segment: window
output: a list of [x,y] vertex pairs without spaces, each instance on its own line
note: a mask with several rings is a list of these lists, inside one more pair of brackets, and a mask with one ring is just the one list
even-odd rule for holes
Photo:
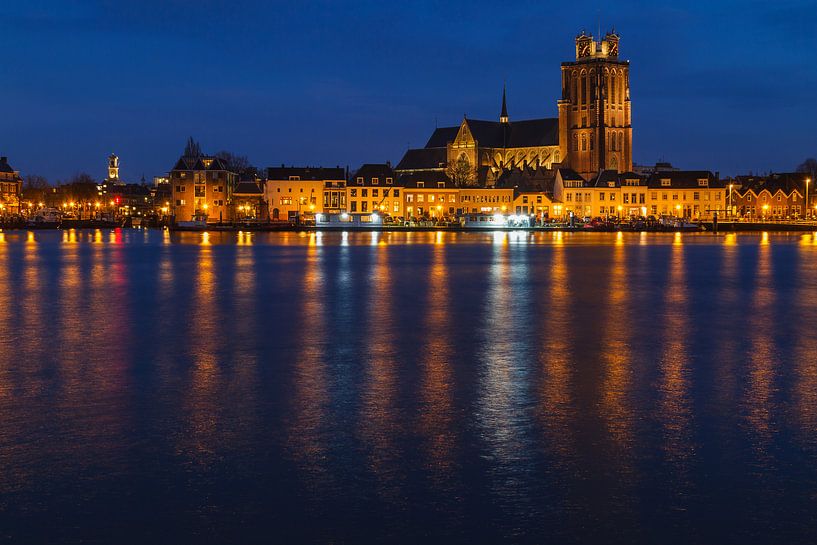
[[449,196],[449,202],[452,203],[456,203],[456,195],[452,194],[450,195]]
[[605,196],[604,192],[600,192],[599,195],[599,200],[600,202],[605,200],[604,197]]
[[292,197],[288,196],[286,197],[281,197],[280,200],[280,205],[291,205],[292,203]]
[[375,177],[373,178],[372,179],[372,185],[379,185],[379,178]]
[[350,211],[352,212],[356,212],[357,210],[357,201],[351,201],[350,204]]
[[673,194],[672,196],[672,200],[678,200],[678,194]]
[[393,194],[394,197],[399,197],[400,195],[400,190],[398,189],[394,189]]
[[364,181],[364,178],[362,177],[357,177],[357,179],[356,180],[358,185],[363,185]]
[[412,194],[407,194],[406,197],[406,201],[407,203],[411,203],[414,202],[414,195]]
[[385,181],[387,185],[392,185],[393,183],[393,178],[389,177],[386,177]]
[[288,179],[291,181],[298,181],[300,180],[300,176],[294,175],[290,175]]
[[195,198],[196,197],[205,197],[206,192],[205,187],[207,186],[201,185],[196,185],[194,189]]
[[661,186],[664,187],[671,187],[671,180],[669,179],[662,179],[661,182]]
[[176,186],[176,191],[179,192],[185,192],[185,186]]
[[524,204],[528,204],[528,196],[523,196],[522,199],[522,203]]
[[379,189],[375,188],[373,188],[372,191],[372,197],[379,197]]
[[568,202],[572,202],[572,197],[573,197],[572,193],[567,193],[566,196],[566,201]]
[[662,192],[662,200],[668,200],[668,195],[665,191],[663,194]]
[[417,197],[417,202],[424,202],[424,194],[418,194]]
[[610,193],[610,197],[609,200],[611,201],[615,201],[616,199],[616,194],[614,193]]
[[351,188],[350,191],[350,197],[357,197],[357,189],[355,188]]
[[363,188],[361,191],[361,196],[364,197],[368,197],[368,190],[367,188]]
[[420,181],[421,182],[417,182],[417,187],[420,188],[424,188],[424,182]]
[[700,200],[700,193],[698,192],[693,192],[693,200]]
[[430,202],[434,202],[435,200],[435,195],[432,194],[428,196],[428,201]]
[[651,200],[656,201],[654,200],[658,200],[657,197],[657,192],[652,192],[651,195]]
[[629,195],[628,193],[624,193],[623,196],[623,203],[625,204],[629,204]]
[[646,196],[646,194],[642,193],[643,194],[639,194],[639,204],[645,204]]
[[699,179],[698,181],[698,185],[701,187],[707,187],[708,185],[708,180],[706,179]]
[[368,201],[362,201],[361,204],[361,211],[363,212],[367,212],[368,210]]
[[445,182],[438,182],[438,188],[445,188]]

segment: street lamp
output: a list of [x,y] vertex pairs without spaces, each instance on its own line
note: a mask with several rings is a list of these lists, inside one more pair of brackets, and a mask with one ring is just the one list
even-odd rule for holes
[[677,204],[675,208],[676,208],[676,217],[681,217],[680,215],[681,205],[679,204]]
[[808,214],[810,210],[809,206],[808,191],[808,187],[811,180],[810,178],[806,178],[805,181],[805,207],[804,207],[807,214]]

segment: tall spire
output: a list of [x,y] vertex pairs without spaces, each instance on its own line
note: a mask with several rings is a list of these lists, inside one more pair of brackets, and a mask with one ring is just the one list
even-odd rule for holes
[[504,83],[503,86],[502,105],[500,119],[500,123],[506,124],[509,123],[509,119],[507,110],[506,99],[506,91]]

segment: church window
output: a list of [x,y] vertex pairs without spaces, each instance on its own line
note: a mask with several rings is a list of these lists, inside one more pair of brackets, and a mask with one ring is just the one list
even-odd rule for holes
[[587,149],[587,145],[586,136],[583,135],[582,138],[582,148],[581,146],[582,151],[586,151]]
[[573,76],[572,97],[572,101],[575,105],[578,101],[578,77],[576,72],[573,72]]
[[587,102],[586,98],[587,88],[587,81],[586,77],[583,76],[581,79],[581,100],[579,100],[583,103]]

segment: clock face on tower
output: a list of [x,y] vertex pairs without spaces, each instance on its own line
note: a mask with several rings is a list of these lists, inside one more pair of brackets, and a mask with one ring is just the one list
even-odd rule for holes
[[578,44],[578,55],[581,59],[581,57],[586,57],[590,55],[590,41],[585,41]]
[[618,56],[618,43],[615,41],[611,41],[609,42],[608,43],[608,52],[609,56]]

